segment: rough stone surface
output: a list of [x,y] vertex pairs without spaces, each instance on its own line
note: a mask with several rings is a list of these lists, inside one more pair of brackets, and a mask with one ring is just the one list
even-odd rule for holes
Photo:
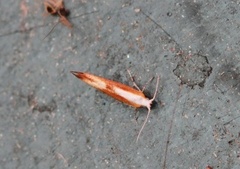
[[[240,169],[240,136],[240,58],[239,53],[240,37],[239,30],[240,6],[239,1],[233,0],[212,1],[208,0],[153,0],[147,1],[127,0],[117,1],[113,0],[97,1],[92,0],[84,1],[71,0],[65,1],[66,8],[71,11],[70,20],[74,26],[72,30],[61,24],[57,24],[50,35],[46,36],[58,20],[57,17],[43,15],[44,9],[41,0],[6,0],[0,2],[1,15],[0,28],[0,79],[0,169],[6,169],[95,168],[123,168],[202,169],[208,166],[221,169]],[[160,84],[155,106],[138,142],[134,142],[146,116],[147,109],[143,108],[136,110],[109,97],[85,84],[71,74],[70,71],[85,71],[127,84],[132,85],[126,69],[131,70],[138,85],[142,87],[151,77],[160,76]],[[197,59],[199,51],[209,61],[201,64],[212,68],[211,73],[203,74],[199,71],[191,70],[196,68],[196,63],[203,62],[202,58]],[[151,98],[155,89],[155,80],[146,86],[146,95]],[[188,80],[185,84],[179,76],[188,74],[187,79],[193,79],[193,87],[189,87]],[[178,69],[178,77],[174,71],[187,58],[187,69]],[[197,85],[204,80],[204,85]],[[139,118],[136,123],[136,117],[135,112]]]

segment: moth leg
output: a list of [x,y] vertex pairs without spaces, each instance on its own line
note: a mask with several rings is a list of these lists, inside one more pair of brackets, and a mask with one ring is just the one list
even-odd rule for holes
[[154,77],[152,77],[152,79],[151,77],[143,87],[141,91],[143,92],[148,84],[152,81]]
[[69,21],[65,16],[60,16],[59,21],[63,24],[69,28],[70,28],[74,27],[72,25]]
[[133,82],[133,86],[136,87],[140,92],[141,90],[140,89],[135,82],[135,81],[132,75],[131,74],[130,70],[128,68],[127,70],[132,82]]
[[137,88],[138,90],[143,92],[148,84],[153,80],[153,77],[149,79],[145,85],[143,86],[142,90],[139,88],[135,82],[135,81],[132,75],[131,74],[130,70],[127,70],[131,79],[132,83],[133,81],[133,86]]

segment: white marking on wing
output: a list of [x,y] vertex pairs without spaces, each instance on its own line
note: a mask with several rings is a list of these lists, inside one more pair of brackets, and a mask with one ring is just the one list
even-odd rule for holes
[[143,97],[133,93],[129,92],[117,87],[113,87],[113,89],[115,92],[117,94],[130,101],[136,104],[137,104],[148,107],[150,103],[149,100],[149,99]]

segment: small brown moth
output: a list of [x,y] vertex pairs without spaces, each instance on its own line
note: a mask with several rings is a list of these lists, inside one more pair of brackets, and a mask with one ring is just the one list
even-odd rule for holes
[[44,2],[43,2],[46,13],[50,14],[51,15],[57,15],[59,16],[59,20],[61,23],[69,28],[72,28],[73,27],[69,20],[66,18],[69,16],[70,12],[69,10],[65,8],[64,3],[64,1],[62,0],[44,0]]
[[[141,90],[137,90],[124,84],[111,80],[98,76],[85,72],[81,72],[71,71],[72,74],[86,83],[93,87],[118,100],[135,108],[144,107],[146,107],[148,110],[147,116],[138,134],[137,138],[137,142],[145,125],[146,124],[150,114],[151,109],[151,105],[152,103],[155,99],[157,92],[159,81],[159,77],[158,75],[155,92],[153,98],[150,99],[145,96]],[[129,74],[132,79],[130,72],[129,70]],[[139,89],[136,85],[135,86]]]

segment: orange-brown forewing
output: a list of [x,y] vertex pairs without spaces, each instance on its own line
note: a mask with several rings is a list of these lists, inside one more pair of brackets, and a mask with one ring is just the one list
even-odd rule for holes
[[[119,95],[114,92],[113,87],[117,87],[123,90],[142,97],[145,98],[144,94],[140,91],[128,86],[118,82],[107,79],[102,77],[96,76],[92,74],[83,72],[74,72],[72,71],[71,73],[91,86],[95,88],[120,101],[136,108],[138,108],[142,106],[140,105],[130,101],[123,97]],[[100,84],[102,83],[103,85]],[[103,87],[104,86],[106,87]]]

